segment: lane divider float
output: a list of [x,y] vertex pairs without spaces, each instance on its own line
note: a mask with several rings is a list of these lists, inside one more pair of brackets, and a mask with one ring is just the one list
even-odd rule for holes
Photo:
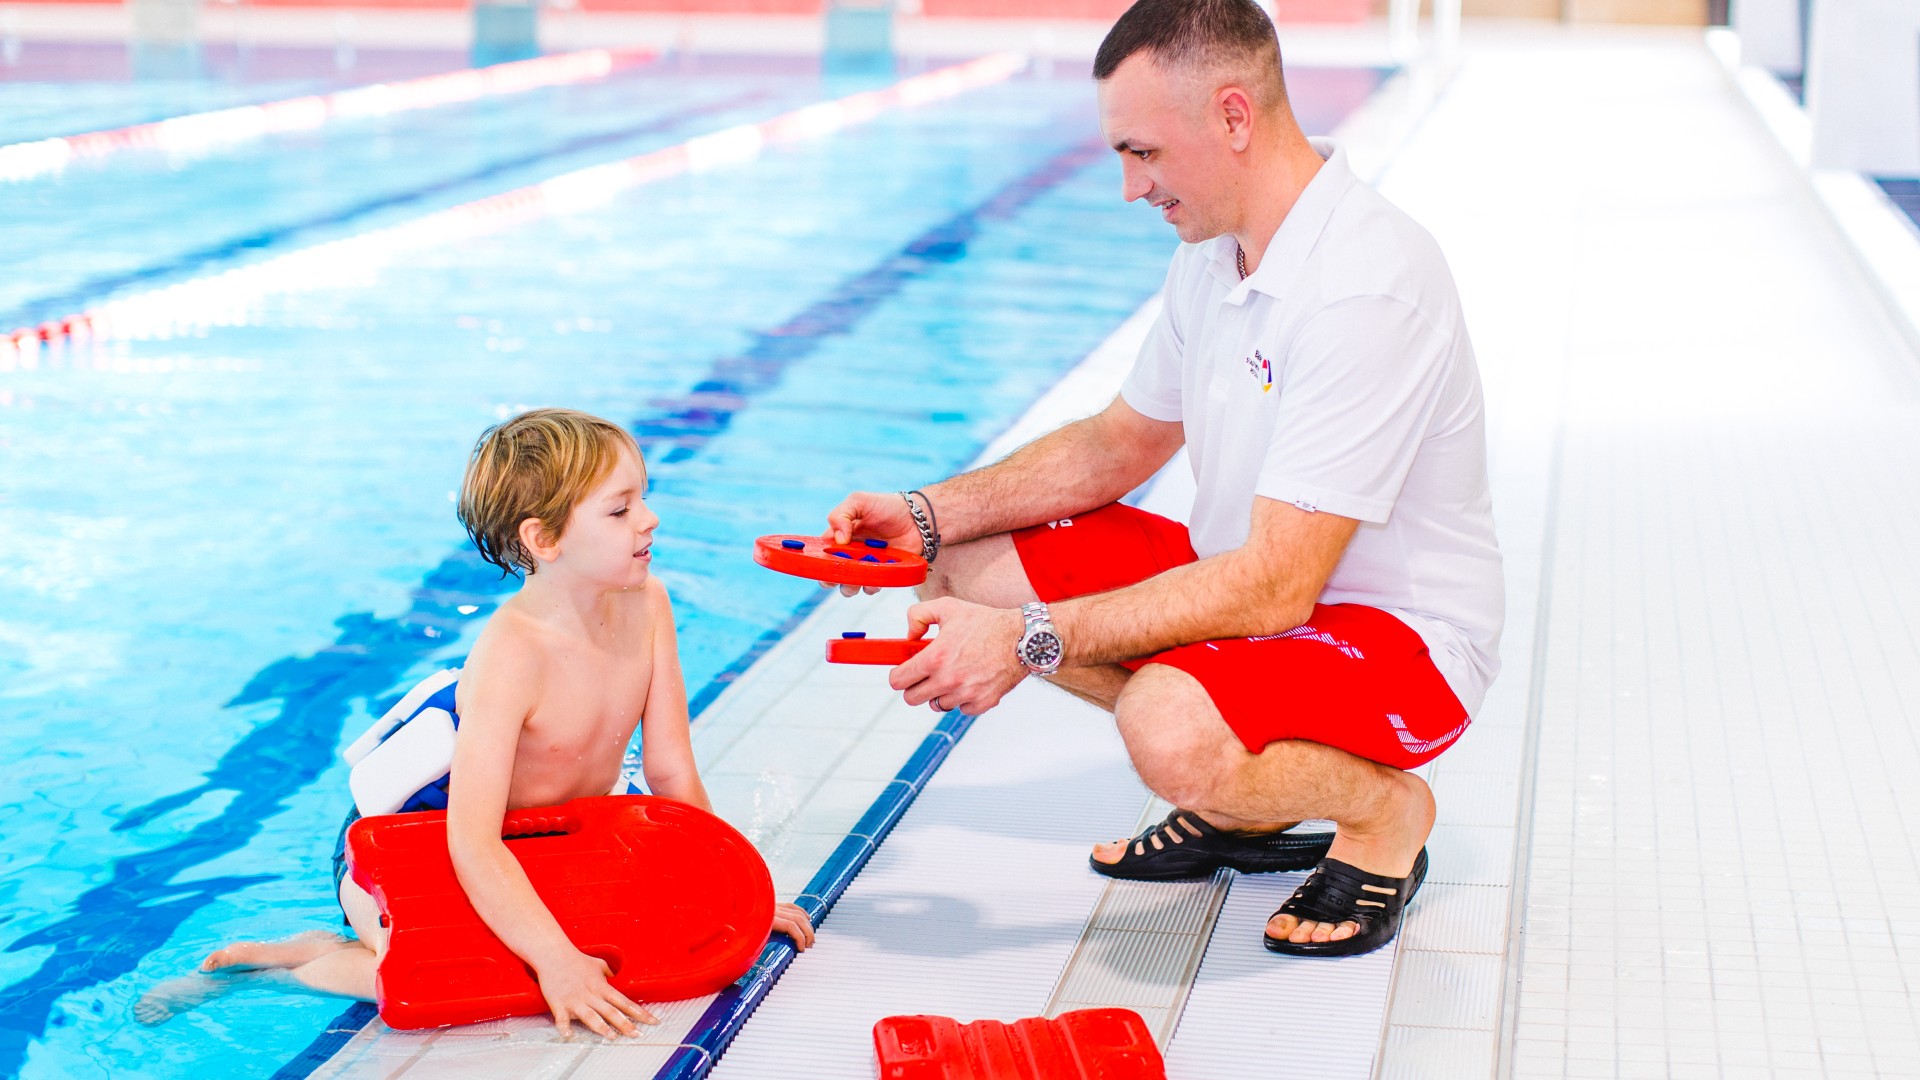
[[807,106],[755,123],[742,124],[627,159],[565,173],[545,181],[459,205],[394,226],[294,251],[257,263],[106,302],[81,313],[0,334],[0,372],[37,367],[39,351],[69,342],[163,338],[210,327],[244,325],[249,303],[265,296],[320,288],[370,285],[396,254],[465,239],[548,214],[577,212],[602,206],[627,190],[685,173],[697,173],[754,160],[765,147],[816,138],[866,122],[890,110],[918,107],[1010,78],[1027,67],[1027,57],[1014,53],[997,53],[905,79],[884,88]]
[[59,173],[69,164],[129,150],[155,150],[191,158],[269,136],[317,129],[333,121],[371,118],[600,79],[618,70],[649,62],[657,55],[651,51],[586,50],[314,95],[186,115],[128,127],[0,145],[0,182],[21,182]]

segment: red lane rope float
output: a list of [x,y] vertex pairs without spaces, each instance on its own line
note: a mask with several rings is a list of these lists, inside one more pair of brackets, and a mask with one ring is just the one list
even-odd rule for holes
[[950,1018],[924,1015],[886,1017],[873,1028],[880,1080],[1166,1080],[1164,1060],[1143,1020],[1134,1011],[1117,1007],[1070,1011],[1052,1019],[1029,1018],[1007,1023],[987,1019],[963,1025]]
[[757,538],[754,548],[754,561],[760,565],[782,573],[813,580],[867,587],[912,587],[925,581],[928,571],[927,563],[919,554],[888,546],[883,540],[857,538],[846,544],[838,544],[816,536],[776,534]]
[[[600,796],[506,814],[502,834],[535,890],[576,947],[609,963],[611,985],[636,1001],[671,1001],[712,994],[749,970],[770,936],[774,906],[773,885],[765,863],[747,839],[720,818],[679,802],[651,796]],[[347,849],[352,878],[374,897],[391,937],[376,980],[380,1016],[391,1027],[413,1030],[547,1012],[535,974],[481,920],[456,879],[448,849],[445,811],[363,817],[348,830]]]
[[181,154],[200,154],[267,136],[315,129],[335,120],[375,117],[604,78],[613,71],[651,61],[657,54],[649,50],[586,50],[302,97],[186,115],[150,123],[0,146],[0,181],[23,181],[56,174],[72,162],[139,148]]
[[[867,121],[891,109],[916,107],[1011,78],[1027,66],[1027,58],[1015,53],[998,53],[905,79],[890,86],[808,106],[756,123],[742,124],[638,156],[560,175],[544,182],[466,203],[391,227],[303,249],[257,263],[110,301],[47,326],[77,326],[98,340],[162,337],[218,325],[245,325],[250,303],[263,296],[329,287],[370,285],[398,253],[469,238],[546,214],[577,212],[603,205],[626,190],[687,172],[699,172],[753,160],[765,146],[819,137]],[[81,336],[64,330],[42,339],[36,326],[0,334],[0,373],[38,366],[38,348]]]
[[848,633],[837,639],[830,639],[826,646],[826,658],[829,663],[896,666],[910,659],[932,643],[932,639],[871,639],[857,633]]

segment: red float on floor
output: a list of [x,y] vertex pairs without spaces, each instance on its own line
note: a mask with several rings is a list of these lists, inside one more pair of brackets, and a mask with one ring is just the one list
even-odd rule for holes
[[879,1080],[1165,1080],[1165,1065],[1151,1034],[1138,1014],[1128,1009],[1106,1008],[1067,1012],[1051,1020],[1031,1018],[1008,1023],[986,1020],[965,1024],[939,1016],[898,1016],[881,1019],[874,1028]]

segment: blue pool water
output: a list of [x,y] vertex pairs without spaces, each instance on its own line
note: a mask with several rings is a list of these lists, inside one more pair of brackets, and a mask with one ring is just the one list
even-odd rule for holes
[[[178,339],[55,350],[0,383],[0,942],[0,1076],[269,1075],[339,1012],[341,1002],[253,986],[150,1029],[128,1015],[139,993],[232,937],[280,936],[332,920],[326,861],[346,796],[337,751],[416,678],[457,661],[509,584],[467,551],[450,502],[468,448],[483,426],[526,406],[563,403],[629,423],[647,447],[660,528],[655,568],[675,593],[686,680],[699,708],[818,591],[756,568],[746,554],[756,534],[811,529],[847,489],[912,487],[961,466],[1158,287],[1175,240],[1151,210],[1123,205],[1084,75],[1029,76],[766,154],[751,163],[641,187],[607,206],[404,256],[372,285],[302,291],[261,301],[243,325]],[[261,143],[226,157],[183,163],[128,156],[4,192],[0,226],[11,261],[0,281],[0,324],[11,325],[357,232],[859,88],[791,67],[713,63],[658,67],[581,85]],[[1292,88],[1310,131],[1326,131],[1374,86],[1375,73],[1296,72]]]

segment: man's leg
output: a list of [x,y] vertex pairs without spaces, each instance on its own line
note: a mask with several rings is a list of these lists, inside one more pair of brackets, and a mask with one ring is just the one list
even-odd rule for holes
[[[1302,740],[1271,742],[1258,754],[1249,753],[1228,726],[1202,685],[1186,672],[1163,664],[1150,664],[1128,680],[1115,708],[1118,726],[1138,774],[1151,790],[1174,804],[1200,813],[1221,829],[1264,829],[1305,819],[1330,819],[1337,824],[1336,838],[1328,856],[1368,872],[1394,877],[1406,877],[1432,828],[1435,812],[1431,791],[1417,776],[1327,746]],[[1267,927],[1269,935],[1298,942],[1342,940],[1357,931],[1355,924],[1297,923],[1293,917],[1276,915]],[[1104,863],[1118,859],[1122,846],[1102,845],[1095,853]]]
[[[1023,566],[1010,534],[998,534],[942,550],[926,581],[916,591],[923,601],[946,596],[995,607],[1016,608],[1039,599]],[[1064,669],[1046,681],[1111,713],[1131,673],[1120,665],[1099,665]]]

